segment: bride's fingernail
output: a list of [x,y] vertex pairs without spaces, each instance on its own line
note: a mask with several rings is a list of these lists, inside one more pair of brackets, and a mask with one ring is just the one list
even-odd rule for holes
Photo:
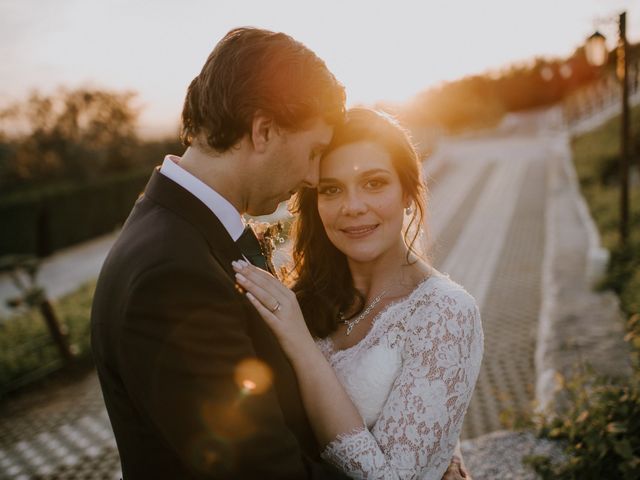
[[236,273],[235,275],[237,280],[240,282],[245,283],[247,281],[246,277],[245,277],[241,274],[240,273]]
[[242,261],[243,260],[235,260],[231,262],[233,267],[237,269],[241,269],[244,267]]

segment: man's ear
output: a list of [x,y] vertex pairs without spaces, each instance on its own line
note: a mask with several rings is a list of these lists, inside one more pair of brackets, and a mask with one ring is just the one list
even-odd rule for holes
[[251,133],[251,138],[254,149],[257,153],[264,153],[276,135],[278,131],[277,127],[272,117],[258,110],[253,117]]

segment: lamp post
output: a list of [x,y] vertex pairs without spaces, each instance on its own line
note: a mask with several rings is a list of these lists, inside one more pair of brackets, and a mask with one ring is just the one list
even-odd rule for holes
[[[619,232],[621,245],[626,246],[629,232],[629,148],[630,131],[629,110],[628,61],[628,51],[626,33],[626,11],[619,14],[618,23],[619,31],[617,49],[617,65],[616,69],[617,77],[621,83],[622,101],[620,150],[620,217]],[[586,40],[585,51],[588,62],[595,66],[601,66],[606,62],[608,54],[605,37],[597,31]]]

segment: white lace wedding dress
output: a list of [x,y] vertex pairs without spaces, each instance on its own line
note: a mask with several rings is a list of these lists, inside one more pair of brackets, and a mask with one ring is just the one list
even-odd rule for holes
[[318,346],[329,361],[363,418],[366,427],[342,435],[330,442],[321,456],[353,478],[382,479],[441,479],[451,460],[478,375],[483,351],[483,333],[479,312],[474,299],[460,286],[442,274],[435,273],[422,281],[408,297],[390,305],[377,315],[367,336],[354,346],[344,350],[336,350],[330,338],[318,340]]

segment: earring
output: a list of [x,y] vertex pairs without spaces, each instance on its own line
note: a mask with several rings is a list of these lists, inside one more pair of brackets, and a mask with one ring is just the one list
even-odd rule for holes
[[413,212],[413,208],[410,206],[405,208],[405,214],[407,215],[411,215]]

